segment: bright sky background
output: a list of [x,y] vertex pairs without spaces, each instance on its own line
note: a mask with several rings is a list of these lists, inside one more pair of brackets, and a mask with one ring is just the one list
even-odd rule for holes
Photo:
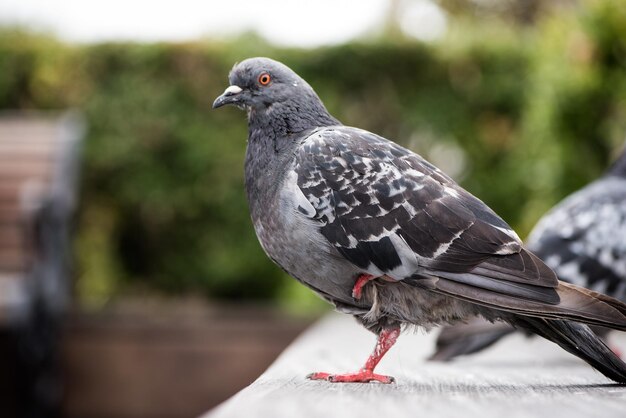
[[[306,1],[284,0],[182,0],[170,1],[148,0],[0,0],[0,24],[21,24],[38,29],[48,30],[67,40],[82,42],[109,40],[135,40],[144,41],[169,40],[173,41],[234,35],[241,32],[253,30],[275,44],[308,47],[340,43],[380,29],[388,12],[389,0],[324,0]],[[423,40],[431,40],[443,35],[446,27],[446,18],[441,9],[429,0],[400,0],[404,10],[400,23],[402,28],[409,34]]]

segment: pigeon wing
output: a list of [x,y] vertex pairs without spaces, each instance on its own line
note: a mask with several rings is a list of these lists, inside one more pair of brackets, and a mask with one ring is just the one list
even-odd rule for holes
[[392,142],[366,131],[347,127],[332,127],[317,131],[304,140],[297,152],[294,170],[297,177],[297,185],[310,205],[301,213],[318,221],[321,233],[343,256],[364,271],[375,276],[386,275],[396,280],[417,281],[421,278],[434,276],[458,286],[447,286],[468,295],[445,291],[455,296],[479,300],[493,293],[554,304],[560,301],[555,289],[558,282],[553,272],[532,254],[523,249],[520,240],[507,224],[482,202],[457,185],[454,181],[418,155]]

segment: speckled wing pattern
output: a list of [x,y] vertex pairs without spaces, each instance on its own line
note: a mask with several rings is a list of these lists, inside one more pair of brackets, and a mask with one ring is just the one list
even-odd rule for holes
[[390,141],[363,130],[346,127],[331,127],[316,131],[303,141],[297,152],[294,170],[297,177],[297,185],[306,199],[297,206],[302,214],[319,222],[320,232],[343,256],[364,271],[376,276],[386,275],[396,280],[416,280],[422,277],[439,277],[438,287],[448,293],[478,301],[489,297],[489,292],[557,304],[559,299],[554,289],[558,283],[554,273],[532,254],[523,249],[520,240],[507,224],[482,202],[457,185],[454,181],[418,155]]
[[609,295],[621,300],[626,300],[626,179],[613,176],[605,176],[570,196],[545,215],[529,235],[528,247],[544,260],[556,272],[560,279],[578,285]]

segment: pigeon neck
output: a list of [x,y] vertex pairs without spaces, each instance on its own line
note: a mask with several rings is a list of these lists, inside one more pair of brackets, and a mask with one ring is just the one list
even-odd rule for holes
[[295,148],[298,142],[296,135],[278,136],[274,130],[266,126],[259,125],[254,126],[250,125],[245,164],[245,184],[252,218],[256,220],[272,201],[278,190],[278,180],[286,169],[293,154],[288,151]]
[[618,158],[611,166],[607,171],[607,174],[610,175],[622,177],[626,178],[626,150],[624,150]]
[[279,183],[294,156],[294,151],[307,132],[320,127],[342,125],[336,119],[331,116],[314,93],[304,92],[299,95],[293,96],[287,100],[275,102],[264,108],[259,109],[251,108],[248,113],[249,133],[245,166],[245,181],[252,218],[257,219],[278,192]]
[[342,125],[339,121],[330,115],[322,103],[318,100],[307,100],[297,101],[293,100],[274,103],[263,109],[251,109],[248,114],[250,133],[254,130],[263,130],[266,137],[279,138],[284,138],[308,130],[320,127]]

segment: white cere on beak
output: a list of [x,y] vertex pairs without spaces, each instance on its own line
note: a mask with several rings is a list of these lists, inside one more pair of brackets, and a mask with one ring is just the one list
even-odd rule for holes
[[236,85],[232,85],[228,87],[227,87],[224,92],[224,95],[232,95],[240,93],[242,90],[242,88]]

